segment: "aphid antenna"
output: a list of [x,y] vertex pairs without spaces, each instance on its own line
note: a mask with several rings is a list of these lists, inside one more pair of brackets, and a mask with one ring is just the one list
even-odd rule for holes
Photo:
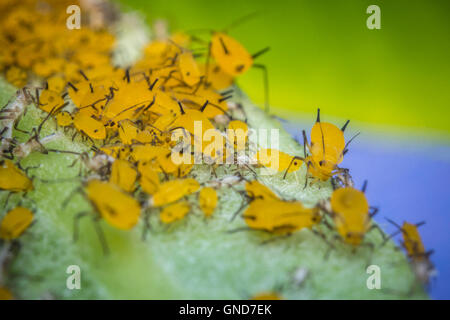
[[319,122],[320,124],[320,107],[319,109],[318,107],[317,112],[316,122]]
[[229,96],[223,96],[220,100],[219,98],[219,102],[222,102],[227,100],[233,97],[232,95],[227,95]]
[[[66,83],[76,92],[78,91],[78,88],[70,82]],[[39,100],[39,97],[38,98]]]
[[285,179],[287,175],[287,173],[288,173],[291,166],[295,160],[300,160],[304,161],[305,159],[301,157],[295,156],[294,156],[290,162],[289,165],[286,170],[283,176],[283,179]]
[[153,91],[153,89],[158,81],[159,81],[159,78],[156,78],[153,82],[149,87],[150,91]]
[[179,105],[180,111],[182,115],[186,113],[185,112],[183,108],[182,103],[179,101],[177,101],[178,105]]
[[80,69],[78,72],[81,74],[86,81],[89,81],[89,79],[83,71],[83,70]]
[[123,78],[121,79],[125,80],[126,79],[129,84],[130,82],[130,67],[129,67],[125,70],[125,74]]
[[252,55],[253,60],[254,60],[262,55],[266,53],[270,50],[270,47],[266,47]]
[[348,151],[348,147],[351,142],[358,136],[362,133],[360,132],[359,132],[353,136],[346,144],[343,150],[343,153],[341,154],[345,155]]
[[342,132],[344,132],[350,121],[351,120],[347,120],[341,129]]
[[254,12],[249,13],[233,21],[227,26],[222,30],[222,31],[226,33],[230,31],[230,29],[236,28],[238,26],[254,18],[260,14],[258,11],[254,11]]
[[366,191],[367,186],[368,182],[368,180],[364,180],[363,185],[361,189],[361,190],[364,194]]
[[225,96],[226,96],[233,93],[234,91],[234,89],[230,89],[222,92],[220,92],[220,95]]
[[203,112],[206,108],[209,103],[209,102],[207,99],[206,101],[201,108],[200,111]]

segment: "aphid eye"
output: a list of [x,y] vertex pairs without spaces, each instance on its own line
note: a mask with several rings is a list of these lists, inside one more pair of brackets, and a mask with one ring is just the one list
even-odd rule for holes
[[297,162],[295,160],[294,165],[297,165]]
[[241,65],[236,66],[236,70],[237,72],[241,72],[243,70],[245,66],[241,64]]

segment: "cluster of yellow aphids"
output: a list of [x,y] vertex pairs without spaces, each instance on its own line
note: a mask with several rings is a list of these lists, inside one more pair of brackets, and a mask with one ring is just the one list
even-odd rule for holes
[[[92,219],[97,223],[102,220],[123,231],[134,228],[148,209],[158,213],[161,223],[169,224],[182,219],[191,211],[194,200],[207,218],[213,216],[219,201],[216,187],[211,183],[200,183],[191,172],[194,167],[194,160],[176,164],[173,159],[174,150],[182,155],[184,149],[176,149],[180,143],[194,144],[197,140],[195,124],[200,123],[203,129],[215,132],[224,139],[214,149],[202,143],[198,152],[209,159],[212,170],[221,165],[228,153],[238,153],[248,148],[249,129],[244,112],[229,101],[233,93],[231,86],[236,78],[253,66],[264,68],[253,61],[268,49],[252,55],[238,42],[223,32],[214,32],[205,46],[208,53],[201,58],[190,49],[195,39],[181,32],[151,42],[145,47],[142,59],[125,69],[113,65],[111,58],[116,39],[107,29],[84,28],[69,31],[66,27],[66,7],[75,1],[39,0],[20,1],[3,1],[0,5],[0,70],[8,81],[21,89],[15,99],[0,111],[0,123],[5,124],[0,130],[1,141],[0,190],[12,193],[33,192],[33,180],[18,162],[34,151],[72,154],[80,163],[81,192],[92,205]],[[321,122],[318,114],[309,145],[304,131],[304,156],[291,156],[280,151],[276,170],[284,172],[284,176],[306,165],[307,176],[320,181],[341,181],[343,188],[336,189],[329,200],[307,209],[300,201],[288,201],[277,195],[257,180],[245,179],[245,210],[242,215],[247,228],[284,236],[303,229],[310,229],[318,233],[315,227],[322,223],[328,225],[346,242],[354,247],[363,245],[364,236],[375,226],[370,219],[377,210],[370,209],[364,192],[354,189],[347,169],[338,168],[348,147],[343,135],[348,122],[340,129],[329,123]],[[8,241],[16,239],[31,223],[33,215],[29,209],[16,207],[3,218],[0,231],[1,237]],[[47,114],[40,125],[31,132],[28,141],[20,142],[12,136],[13,128],[19,130],[21,119],[30,101]],[[78,135],[92,146],[93,152],[79,153],[70,150],[56,150],[47,148],[45,143],[57,137],[55,133],[70,134],[74,140]],[[257,154],[258,166],[272,167],[272,150],[262,150]],[[52,117],[57,125],[54,135],[39,137],[43,124]],[[107,245],[100,228],[96,228],[105,250]],[[246,163],[246,167],[255,173],[256,166]],[[231,184],[240,184],[242,180],[239,175]],[[191,159],[198,155],[193,152],[186,155]],[[334,245],[323,234],[319,233],[329,244]],[[173,139],[175,133],[184,139]],[[235,135],[237,130],[244,134]]]

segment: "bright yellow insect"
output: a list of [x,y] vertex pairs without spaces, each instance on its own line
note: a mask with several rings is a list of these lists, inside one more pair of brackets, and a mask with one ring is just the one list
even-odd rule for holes
[[213,213],[217,205],[218,200],[217,193],[215,189],[210,187],[204,187],[206,188],[202,188],[199,194],[199,201],[200,207],[204,213],[206,217],[210,217]]
[[31,179],[27,176],[25,172],[16,167],[12,161],[8,160],[0,160],[0,190],[5,190],[13,192],[27,192],[33,190],[33,183]]
[[27,208],[21,207],[16,207],[8,212],[2,220],[0,224],[0,238],[6,240],[12,240],[16,239],[22,235],[25,230],[31,225],[34,216],[31,210]]
[[274,149],[260,149],[256,155],[257,160],[259,164],[276,171],[281,172],[285,171],[285,175],[294,171],[298,171],[303,163],[303,158],[295,156],[292,156],[281,151]]
[[189,86],[193,86],[200,81],[201,74],[198,66],[191,52],[185,51],[180,54],[178,58],[178,64],[183,81]]
[[184,179],[177,179],[168,181],[161,184],[157,192],[153,194],[151,201],[151,206],[159,207],[176,201],[184,197],[197,191],[200,187],[199,183],[195,179],[189,178]]
[[321,218],[318,208],[306,208],[299,202],[295,202],[271,199],[267,200],[263,199],[257,199],[252,201],[244,213],[243,217],[248,226],[252,229],[260,230],[280,235],[290,234],[304,228],[310,228],[320,222]]
[[160,212],[160,221],[166,224],[172,223],[185,217],[190,210],[190,207],[187,201],[181,201],[167,206]]
[[123,190],[127,192],[132,192],[135,188],[135,183],[137,179],[137,175],[138,175],[136,170],[131,163],[125,160],[118,159],[113,162],[111,167],[111,171],[110,182],[118,186]]
[[333,219],[335,223],[337,231],[344,241],[352,245],[357,246],[361,244],[365,235],[369,230],[371,226],[371,221],[369,211],[369,205],[364,193],[363,192],[351,187],[347,187],[343,188],[340,188],[334,191],[330,201]]
[[241,151],[245,149],[248,138],[248,126],[245,122],[238,120],[233,120],[229,122],[227,132],[228,142],[231,143],[236,151]]
[[76,129],[81,132],[85,134],[89,137],[93,139],[100,140],[104,140],[106,137],[106,130],[102,122],[87,114],[78,112],[74,116],[73,122]]
[[88,198],[103,219],[112,226],[124,230],[128,230],[134,227],[139,220],[141,209],[139,202],[129,195],[125,193],[118,187],[114,184],[97,180],[91,180],[86,186],[85,190]]

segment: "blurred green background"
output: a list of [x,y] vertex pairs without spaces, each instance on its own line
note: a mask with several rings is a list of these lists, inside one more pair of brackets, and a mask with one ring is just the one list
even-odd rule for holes
[[[205,28],[220,30],[236,20],[252,12],[259,13],[255,17],[231,30],[230,34],[240,41],[253,53],[267,46],[272,50],[258,59],[258,63],[267,64],[269,71],[271,104],[275,113],[287,117],[302,117],[306,113],[314,113],[319,106],[325,114],[369,123],[393,125],[402,130],[430,129],[446,140],[450,138],[450,37],[450,0],[395,0],[385,1],[347,0],[343,1],[319,0],[231,0],[225,1],[203,0],[121,0],[125,7],[142,11],[149,22],[156,18],[167,18],[172,31]],[[254,69],[239,79],[238,83],[253,100],[262,105],[264,96],[260,70]],[[370,30],[365,26],[368,15],[365,10],[371,3],[381,7],[381,30]]]

